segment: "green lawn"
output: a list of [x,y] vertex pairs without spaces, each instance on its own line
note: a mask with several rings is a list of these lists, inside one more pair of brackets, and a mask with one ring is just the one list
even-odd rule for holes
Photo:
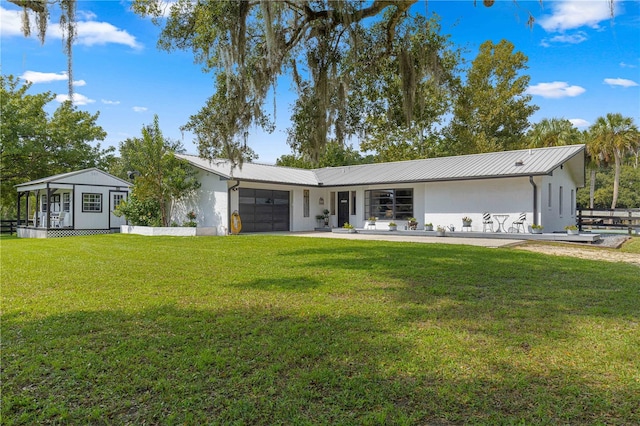
[[640,237],[635,236],[621,247],[621,251],[625,252],[634,253],[639,253],[640,255]]
[[2,333],[2,424],[64,423],[69,424],[353,424],[640,424],[640,268],[631,265],[549,256],[517,250],[459,246],[267,236],[176,238],[111,235],[41,240],[1,238]]

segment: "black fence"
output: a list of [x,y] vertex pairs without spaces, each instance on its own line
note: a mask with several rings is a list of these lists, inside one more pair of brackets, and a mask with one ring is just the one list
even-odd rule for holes
[[640,231],[640,209],[578,209],[578,226],[580,230],[587,229],[626,229],[629,234]]
[[0,220],[0,234],[12,234],[16,233],[17,224],[17,220]]

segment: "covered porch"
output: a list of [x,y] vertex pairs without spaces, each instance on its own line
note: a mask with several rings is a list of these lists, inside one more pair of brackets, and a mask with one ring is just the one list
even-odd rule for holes
[[113,212],[120,202],[128,197],[131,184],[100,170],[93,168],[53,176],[17,185],[17,236],[25,238],[44,238],[101,234],[118,232],[120,225],[125,224],[124,218],[115,216]]

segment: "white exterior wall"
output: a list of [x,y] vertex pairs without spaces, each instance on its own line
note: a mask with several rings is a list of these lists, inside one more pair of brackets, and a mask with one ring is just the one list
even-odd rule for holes
[[[461,181],[431,182],[425,184],[424,217],[417,217],[420,227],[429,221],[435,226],[448,226],[452,225],[458,230],[462,230],[462,217],[467,216],[472,219],[472,231],[483,231],[482,214],[486,212],[493,214],[506,214],[510,216],[504,223],[506,231],[522,212],[527,212],[527,227],[533,222],[533,188],[527,177],[514,178],[489,179]],[[494,218],[494,230],[497,229],[498,223]]]
[[[564,227],[568,225],[573,225],[577,223],[576,212],[576,185],[569,172],[568,167],[564,167],[555,169],[551,176],[544,176],[541,181],[540,188],[541,193],[539,210],[541,217],[541,223],[544,227],[544,232],[564,232]],[[560,194],[562,190],[562,197]]]
[[[462,230],[462,216],[468,216],[473,219],[471,231],[483,231],[482,216],[483,212],[509,215],[503,225],[507,232],[522,211],[526,213],[526,230],[534,221],[534,189],[529,180],[529,176],[521,177],[435,182],[411,184],[393,184],[323,188],[248,182],[241,182],[240,188],[248,188],[290,191],[290,231],[311,231],[319,225],[316,217],[325,209],[331,210],[332,200],[340,192],[349,192],[349,213],[352,211],[352,190],[356,193],[355,214],[349,214],[349,223],[358,228],[365,228],[368,214],[365,210],[365,191],[376,189],[392,189],[413,188],[414,216],[418,219],[419,229],[423,228],[425,223],[431,223],[435,226],[455,226],[456,230]],[[200,171],[198,176],[201,186],[192,197],[174,208],[172,219],[181,225],[186,219],[186,212],[195,211],[196,219],[199,227],[214,227],[219,235],[226,235],[228,231],[228,219],[230,211],[238,210],[239,191],[227,191],[230,187],[236,184],[236,180],[225,180],[211,173]],[[544,226],[544,232],[563,231],[566,225],[576,223],[575,208],[576,185],[567,167],[556,169],[551,176],[533,177],[537,189],[538,217],[536,222]],[[309,190],[309,216],[304,218],[304,190]],[[338,204],[334,199],[335,214],[330,216],[330,227],[337,227]],[[374,228],[387,231],[390,220],[378,220]],[[562,215],[559,206],[560,198],[559,187],[563,188]],[[400,230],[406,225],[405,221],[396,221]],[[551,184],[551,203],[549,206],[549,184]],[[494,217],[494,230],[499,225]],[[81,204],[76,203],[76,208],[81,208]]]
[[[222,180],[219,176],[205,171],[198,171],[197,179],[201,184],[200,188],[195,191],[193,195],[178,203],[174,207],[171,214],[171,221],[181,225],[188,220],[187,213],[193,211],[196,215],[196,221],[199,227],[208,227],[215,228],[218,235],[226,235],[228,230],[228,187],[236,181],[232,181]],[[237,205],[237,194],[236,196],[236,207]]]
[[[75,197],[72,196],[73,222],[75,229],[109,229],[110,203],[110,191],[114,190],[117,188],[101,186],[79,185],[75,187]],[[101,212],[83,212],[83,194],[101,194],[102,201],[102,208]],[[127,193],[127,188],[122,191]]]
[[[312,231],[317,225],[316,215],[321,214],[324,208],[329,208],[329,201],[324,189],[289,185],[268,184],[248,182],[241,182],[240,188],[264,189],[273,190],[288,191],[290,194],[289,204],[290,212],[289,216],[290,220],[289,227],[290,231]],[[231,191],[231,211],[239,210],[239,191]],[[309,203],[309,217],[304,217],[304,189],[310,190]],[[325,205],[320,205],[320,198],[323,198]],[[230,181],[230,186],[235,184],[235,181]]]

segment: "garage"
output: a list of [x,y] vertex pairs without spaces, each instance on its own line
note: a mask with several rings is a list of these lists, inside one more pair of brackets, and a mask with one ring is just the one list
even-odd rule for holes
[[289,191],[268,190],[262,189],[239,188],[239,212],[242,222],[242,232],[260,232],[289,231],[290,227],[289,209],[290,201],[290,195]]

